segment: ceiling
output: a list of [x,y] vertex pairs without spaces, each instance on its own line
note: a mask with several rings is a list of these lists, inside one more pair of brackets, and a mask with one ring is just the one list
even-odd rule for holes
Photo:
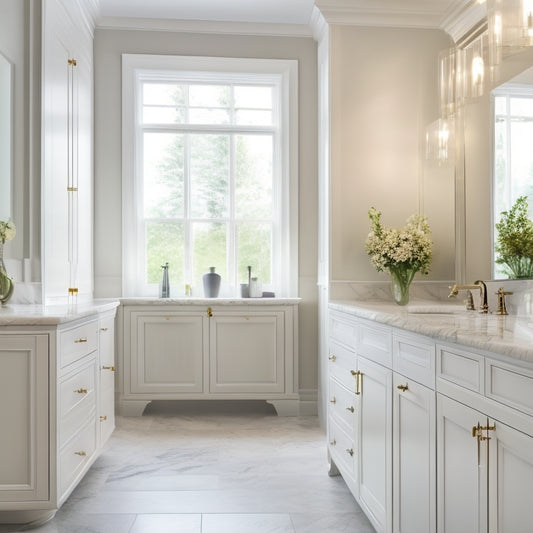
[[[264,23],[310,25],[315,0],[133,0],[99,0],[101,17],[156,19],[191,21]],[[390,25],[391,17],[403,26],[416,26],[437,27],[457,9],[475,1],[473,0],[316,0],[317,5],[328,21],[335,23],[369,23],[373,25]]]

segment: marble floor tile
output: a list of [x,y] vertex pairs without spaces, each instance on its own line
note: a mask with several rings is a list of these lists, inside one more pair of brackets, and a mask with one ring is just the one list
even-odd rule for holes
[[[256,402],[155,402],[148,406],[143,417],[129,418],[117,417],[117,427],[102,453],[76,489],[51,521],[31,531],[38,533],[234,533],[374,533],[372,527],[358,506],[341,477],[329,477],[325,439],[316,417],[278,417],[270,406]],[[14,533],[21,528],[0,525],[0,533]]]

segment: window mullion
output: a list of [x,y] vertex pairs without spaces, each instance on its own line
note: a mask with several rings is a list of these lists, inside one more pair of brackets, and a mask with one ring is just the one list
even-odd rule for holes
[[[192,286],[193,282],[193,257],[192,242],[193,244],[191,217],[191,191],[192,189],[190,181],[191,177],[190,172],[190,134],[184,131],[184,222],[184,276],[185,274],[184,284],[188,284]],[[187,124],[189,120],[189,87],[187,84],[185,94],[185,120]]]

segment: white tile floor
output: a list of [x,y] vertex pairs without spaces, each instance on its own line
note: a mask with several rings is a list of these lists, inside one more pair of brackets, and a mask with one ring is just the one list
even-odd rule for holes
[[[375,532],[340,477],[329,478],[324,436],[315,417],[277,417],[271,407],[261,403],[208,402],[153,402],[141,418],[118,418],[115,432],[99,458],[53,520],[31,531],[39,533],[369,533]],[[17,528],[0,525],[0,532],[15,532]]]

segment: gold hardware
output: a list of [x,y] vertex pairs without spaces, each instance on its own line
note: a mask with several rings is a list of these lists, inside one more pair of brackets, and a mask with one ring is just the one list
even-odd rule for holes
[[207,315],[208,317],[212,317],[213,316],[212,309],[213,308],[209,307],[207,309]]
[[336,357],[335,355],[330,355],[328,358],[330,361],[335,362],[337,358]]
[[[477,450],[478,466],[480,466],[480,446],[482,441],[487,441],[491,439],[488,434],[489,431],[493,431],[497,428],[494,423],[491,427],[490,425],[485,426],[481,426],[478,421],[478,425],[472,427],[472,437],[477,438]],[[483,431],[487,431],[487,435],[483,435]]]
[[109,330],[108,329],[107,327],[104,327],[99,329],[104,332]]
[[78,192],[78,188],[76,187],[67,187],[67,192]]
[[[480,289],[480,313],[487,314],[490,312],[487,302],[487,291],[486,284],[482,280],[478,280],[471,284],[465,284],[461,285],[455,284],[453,287],[449,287],[451,290],[448,296],[450,298],[457,296],[459,290],[465,290]],[[475,310],[471,296],[467,300],[467,310]]]
[[75,59],[68,59],[68,65],[73,66],[77,66],[77,60]]
[[85,336],[84,338],[80,338],[75,340],[74,343],[85,343],[87,342],[87,338]]
[[403,392],[407,391],[408,389],[408,384],[404,384],[406,385],[398,385],[397,388]]
[[512,292],[506,292],[503,287],[500,287],[498,291],[495,293],[498,297],[498,308],[496,314],[499,315],[508,315],[505,298],[506,295],[511,295],[514,293]]
[[362,394],[361,393],[362,378],[363,374],[363,373],[359,371],[350,370],[351,374],[355,377],[356,385],[354,394],[358,395]]
[[336,404],[336,398],[335,395],[331,401],[330,399],[330,403],[335,404]]
[[73,295],[78,293],[78,288],[68,288],[68,293]]
[[88,390],[83,388],[79,388],[79,389],[73,391],[76,393],[83,394],[87,394],[88,392]]
[[335,439],[334,438],[331,442],[330,440],[330,444],[333,446],[335,446],[337,444]]
[[355,409],[353,406],[349,406],[351,407],[346,407],[346,410],[351,411],[349,412],[354,413]]
[[105,421],[107,420],[107,416],[103,415],[104,416],[100,416],[100,421]]
[[77,455],[82,456],[86,456],[86,452],[84,451],[75,451],[77,452],[73,452]]
[[353,457],[354,453],[353,449],[349,448],[351,449],[346,449],[346,452],[350,454],[351,457],[352,455]]
[[102,366],[102,369],[105,370],[109,370],[113,372],[115,371],[115,366]]

